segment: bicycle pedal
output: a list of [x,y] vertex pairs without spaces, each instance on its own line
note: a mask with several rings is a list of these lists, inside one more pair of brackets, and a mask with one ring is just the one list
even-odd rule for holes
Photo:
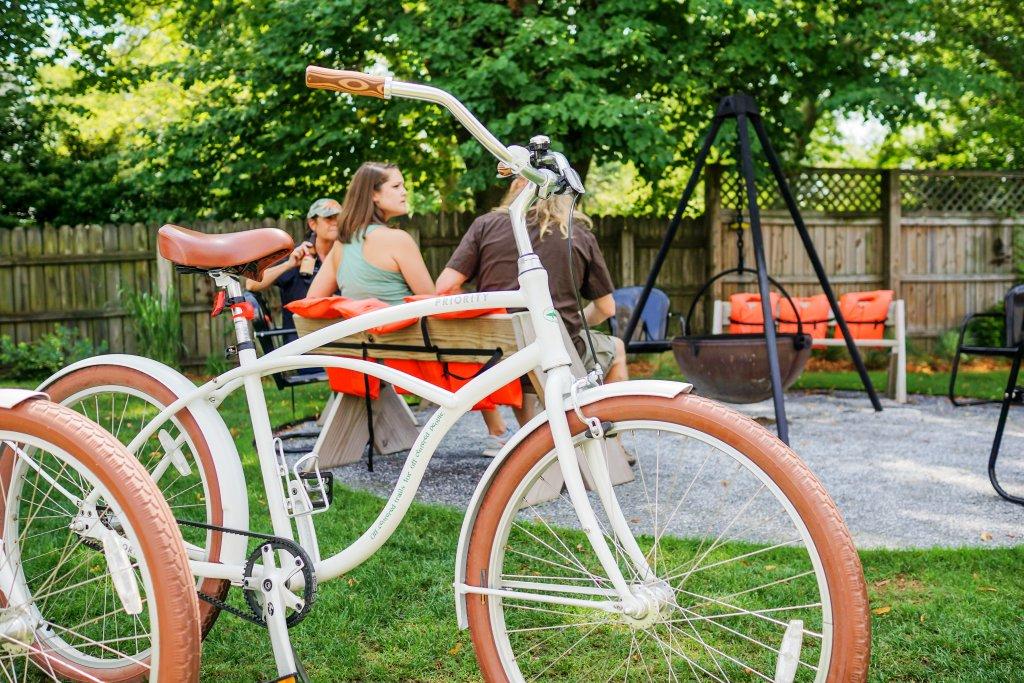
[[[317,511],[329,508],[333,502],[333,473],[329,471],[321,473],[315,470],[308,472],[300,472],[299,475],[314,510]],[[321,490],[320,483],[321,479],[323,483],[323,489]]]

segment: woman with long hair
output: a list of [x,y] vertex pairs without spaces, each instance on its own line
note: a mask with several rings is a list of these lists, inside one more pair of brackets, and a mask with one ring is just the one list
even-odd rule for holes
[[359,167],[353,177],[341,207],[337,240],[324,261],[308,292],[309,297],[327,297],[339,290],[346,297],[354,299],[376,298],[390,305],[403,303],[404,297],[416,294],[431,294],[436,291],[416,241],[406,231],[388,225],[388,221],[407,213],[407,194],[401,172],[394,163],[366,162]]
[[[582,311],[588,325],[596,325],[615,314],[615,307],[611,277],[587,216],[577,210],[572,215],[572,274],[568,265],[568,228],[572,203],[570,197],[559,195],[537,201],[527,216],[527,225],[534,251],[547,271],[553,303],[586,366],[590,369],[596,363],[601,365],[608,382],[628,379],[624,344],[618,339],[591,330],[592,348],[583,332],[583,324],[578,307],[577,293],[590,302]],[[522,178],[516,178],[499,207],[475,219],[435,284],[438,292],[446,294],[459,291],[465,282],[475,279],[476,291],[505,291],[518,289],[518,253],[507,207],[527,184]],[[498,412],[483,412],[491,437],[484,455],[494,455],[508,434]],[[521,425],[531,417],[525,407],[515,413]]]

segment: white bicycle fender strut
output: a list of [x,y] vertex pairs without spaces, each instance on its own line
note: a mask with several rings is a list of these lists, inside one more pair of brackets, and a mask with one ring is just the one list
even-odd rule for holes
[[[457,550],[454,581],[456,609],[458,625],[461,629],[469,628],[466,608],[465,575],[468,558],[469,537],[480,507],[484,494],[504,461],[517,445],[534,431],[548,422],[547,412],[543,411],[518,430],[502,449],[485,472],[475,490],[464,517]],[[608,398],[631,395],[638,395],[671,398],[691,391],[692,385],[686,383],[660,380],[633,380],[613,383],[582,391],[578,394],[580,407]]]
[[[235,443],[223,419],[214,407],[200,401],[196,401],[187,407],[209,444],[220,485],[224,526],[237,529],[249,529],[248,497],[246,491],[245,477]],[[195,392],[197,387],[186,377],[176,370],[155,360],[124,354],[111,354],[87,358],[64,368],[45,380],[37,390],[42,391],[58,379],[81,368],[108,365],[131,368],[148,375],[168,388],[179,398]],[[221,562],[239,564],[244,562],[246,554],[246,537],[234,534],[222,534]]]

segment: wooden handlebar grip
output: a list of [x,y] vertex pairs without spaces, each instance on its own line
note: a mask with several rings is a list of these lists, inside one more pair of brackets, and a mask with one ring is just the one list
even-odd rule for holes
[[311,65],[306,68],[306,84],[309,88],[320,89],[325,89],[349,93],[355,95],[370,96],[385,99],[384,90],[385,78],[352,71],[336,70]]

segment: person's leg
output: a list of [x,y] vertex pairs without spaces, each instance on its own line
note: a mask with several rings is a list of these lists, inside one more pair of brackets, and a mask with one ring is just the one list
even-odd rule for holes
[[626,356],[624,343],[619,338],[592,331],[589,338],[593,341],[593,349],[589,346],[587,336],[583,335],[584,343],[587,349],[584,365],[589,369],[593,367],[595,361],[600,364],[605,374],[605,383],[628,380],[628,369],[626,363]]
[[488,435],[485,439],[482,454],[487,457],[493,457],[498,454],[510,437],[512,433],[507,427],[498,409],[480,410],[488,431]]
[[527,394],[523,396],[523,403],[521,408],[512,408],[520,428],[524,425],[536,415],[538,411],[538,403],[533,394]]
[[612,382],[623,381],[629,379],[624,342],[620,339],[616,337],[610,337],[614,347],[614,354],[607,372],[605,379],[606,382]]
[[498,436],[505,434],[507,427],[500,413],[497,409],[481,410],[480,412],[487,427],[489,435]]

